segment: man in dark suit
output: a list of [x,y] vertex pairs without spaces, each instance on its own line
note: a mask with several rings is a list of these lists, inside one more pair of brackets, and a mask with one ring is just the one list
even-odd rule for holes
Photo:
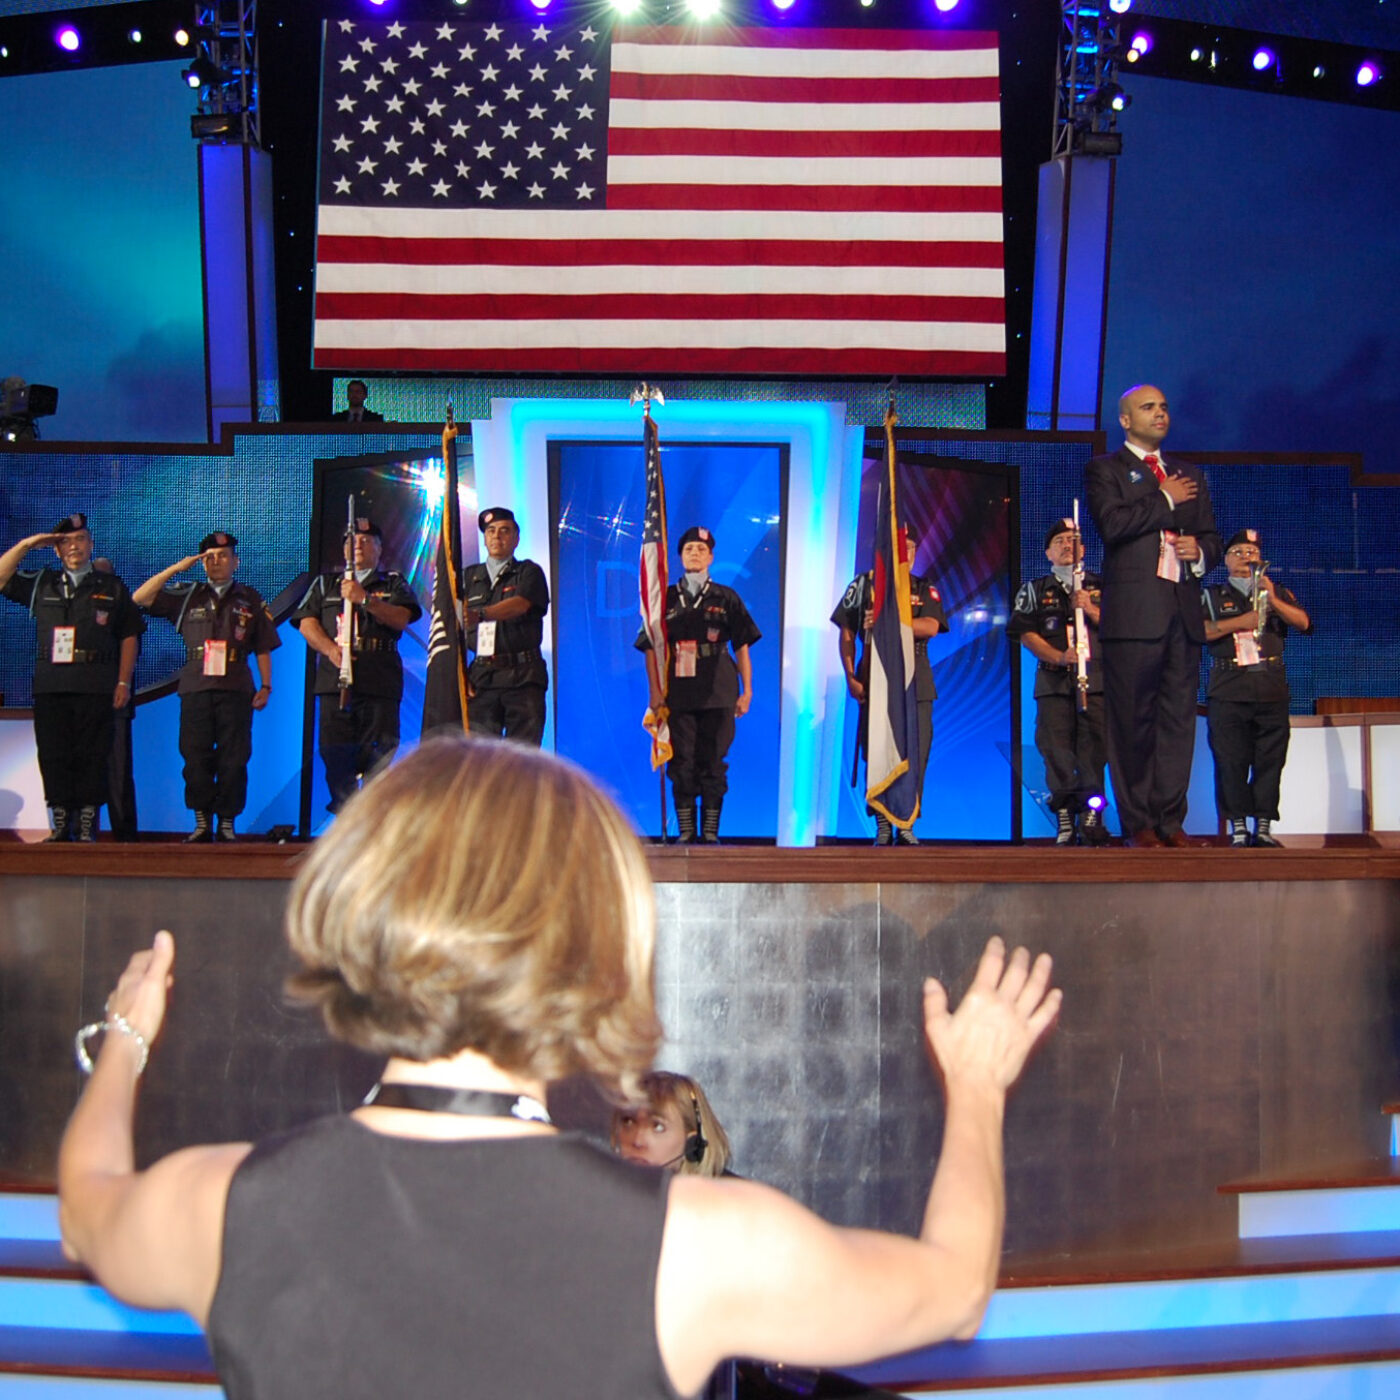
[[356,379],[350,381],[346,388],[348,408],[335,414],[330,421],[345,422],[383,422],[383,415],[365,407],[367,396],[367,386],[364,381]]
[[1183,826],[1193,750],[1200,653],[1205,642],[1200,579],[1216,565],[1223,552],[1206,483],[1200,470],[1187,462],[1166,460],[1159,450],[1171,424],[1165,395],[1153,385],[1140,385],[1125,392],[1118,403],[1125,444],[1117,453],[1093,459],[1086,468],[1088,506],[1105,545],[1101,624],[1108,758],[1123,833],[1135,846],[1188,846]]

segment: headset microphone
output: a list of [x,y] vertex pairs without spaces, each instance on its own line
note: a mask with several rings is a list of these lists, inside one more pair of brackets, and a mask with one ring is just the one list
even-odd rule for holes
[[698,1165],[703,1162],[709,1145],[705,1137],[703,1121],[698,1099],[693,1086],[689,1090],[695,1122],[695,1130],[687,1136],[684,1150],[681,1154],[684,1160],[694,1165]]

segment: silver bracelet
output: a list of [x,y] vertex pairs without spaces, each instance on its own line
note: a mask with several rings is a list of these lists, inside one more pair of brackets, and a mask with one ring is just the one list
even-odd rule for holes
[[94,1067],[85,1043],[96,1034],[117,1031],[132,1038],[140,1048],[141,1056],[137,1071],[138,1078],[145,1070],[149,1055],[149,1046],[145,1037],[120,1014],[111,1010],[109,1006],[104,1006],[104,1021],[87,1024],[77,1032],[75,1039],[75,1051],[78,1064],[86,1074],[92,1075]]

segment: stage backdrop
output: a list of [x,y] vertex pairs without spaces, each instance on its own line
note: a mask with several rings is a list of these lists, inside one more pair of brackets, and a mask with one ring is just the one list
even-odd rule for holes
[[166,62],[9,77],[0,80],[0,256],[6,271],[0,305],[0,379],[13,375],[59,388],[58,412],[38,422],[46,440],[194,442],[205,438],[204,340],[196,147],[188,135],[193,96],[179,78],[180,64]]

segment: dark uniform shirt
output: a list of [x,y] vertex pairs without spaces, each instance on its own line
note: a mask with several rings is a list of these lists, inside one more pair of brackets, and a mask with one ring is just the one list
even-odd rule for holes
[[[1289,700],[1289,690],[1283,662],[1284,645],[1289,626],[1272,609],[1267,615],[1262,633],[1257,643],[1261,659],[1259,663],[1245,666],[1238,663],[1234,632],[1206,645],[1212,660],[1207,692],[1208,697],[1242,701]],[[1206,587],[1202,595],[1203,609],[1208,618],[1219,622],[1252,611],[1249,597],[1227,582]],[[1296,605],[1296,599],[1288,589],[1276,585],[1279,597],[1286,603]]]
[[[171,621],[186,643],[187,661],[179,676],[178,690],[181,695],[207,691],[241,691],[247,693],[257,690],[249,664],[250,657],[277,649],[281,642],[267,606],[257,590],[234,580],[221,596],[209,582],[188,582],[166,585],[147,609],[148,614]],[[206,642],[225,643],[224,675],[206,674]]]
[[[91,568],[72,589],[65,569],[16,572],[0,593],[27,608],[36,621],[37,631],[33,692],[37,694],[79,693],[90,694],[114,691],[118,680],[121,643],[125,638],[142,635],[145,626],[124,582],[118,576]],[[73,627],[73,661],[53,662],[55,628]]]
[[550,600],[547,581],[541,568],[529,559],[511,559],[504,565],[493,584],[485,562],[467,567],[462,574],[463,608],[477,611],[519,596],[530,604],[529,610],[517,618],[496,621],[493,656],[478,656],[478,627],[468,628],[465,642],[473,657],[468,676],[476,689],[548,685],[547,669],[542,654],[543,622]]
[[[353,690],[364,696],[402,699],[403,672],[398,650],[400,632],[372,618],[366,605],[355,606],[355,647],[353,653]],[[297,624],[308,617],[317,619],[328,636],[336,639],[344,607],[340,592],[343,572],[318,575],[291,618]],[[375,570],[360,581],[368,597],[408,610],[410,624],[421,616],[422,609],[412,589],[400,574]],[[327,657],[318,653],[314,689],[317,695],[335,694],[339,688],[339,673]]]
[[[754,644],[762,636],[737,591],[707,579],[697,598],[676,584],[668,586],[666,601],[666,622],[670,654],[667,675],[667,707],[673,711],[735,708],[739,694],[738,672],[730,651]],[[694,676],[677,675],[677,658],[688,652],[690,644],[694,646]],[[643,629],[634,643],[640,651],[651,651],[651,641]]]
[[[1023,584],[1017,594],[1007,628],[1008,635],[1016,639],[1030,632],[1039,635],[1053,650],[1068,652],[1074,617],[1072,592],[1054,573]],[[1077,688],[1077,668],[1051,665],[1042,661],[1038,665],[1034,689],[1034,699],[1050,695],[1073,695]],[[1103,688],[1102,667],[1097,644],[1097,630],[1085,619],[1090,632],[1090,653],[1088,667],[1089,693],[1101,693]],[[1101,580],[1097,574],[1086,570],[1083,577],[1084,587],[1097,607],[1101,598]]]
[[[854,578],[848,586],[830,619],[837,626],[863,636],[864,616],[872,604],[873,572],[867,572]],[[911,611],[913,618],[930,617],[938,621],[940,633],[945,633],[949,627],[939,591],[932,583],[920,576],[910,573]],[[915,637],[915,664],[916,698],[919,702],[936,700],[937,693],[928,656],[928,638]],[[858,663],[857,677],[863,680],[868,676],[868,659],[863,652]]]

